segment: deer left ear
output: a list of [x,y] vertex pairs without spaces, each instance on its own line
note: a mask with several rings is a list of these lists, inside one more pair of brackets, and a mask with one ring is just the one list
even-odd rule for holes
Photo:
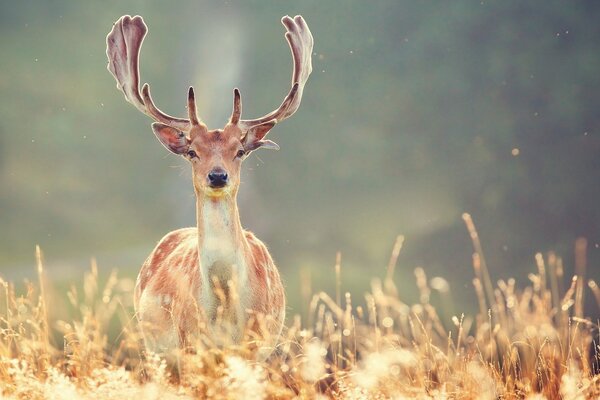
[[269,121],[253,127],[248,130],[246,134],[242,140],[242,143],[246,152],[252,151],[261,147],[268,149],[279,150],[279,146],[272,141],[268,140],[263,140],[267,133],[275,126],[276,122],[274,121]]
[[187,138],[184,133],[170,126],[158,122],[152,123],[152,129],[156,136],[163,145],[166,148],[170,151],[175,154],[180,155],[187,151],[189,146],[189,142]]

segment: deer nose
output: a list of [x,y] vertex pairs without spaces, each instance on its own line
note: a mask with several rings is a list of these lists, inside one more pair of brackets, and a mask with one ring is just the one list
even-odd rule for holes
[[227,183],[228,177],[228,175],[224,170],[220,169],[216,169],[209,172],[208,177],[208,182],[210,187],[213,188],[220,188],[224,187]]

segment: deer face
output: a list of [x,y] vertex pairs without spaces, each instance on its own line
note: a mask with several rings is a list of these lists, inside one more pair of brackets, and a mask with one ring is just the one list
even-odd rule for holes
[[240,182],[240,173],[242,160],[247,156],[240,139],[239,129],[212,130],[196,136],[190,144],[185,156],[192,165],[194,187],[197,194],[202,194],[212,197],[236,193]]
[[236,127],[227,125],[224,129],[210,130],[200,130],[189,142],[187,149],[182,155],[191,163],[193,174],[193,182],[196,194],[216,198],[226,195],[235,196],[239,187],[240,179],[241,164],[247,154],[242,143],[241,131]]

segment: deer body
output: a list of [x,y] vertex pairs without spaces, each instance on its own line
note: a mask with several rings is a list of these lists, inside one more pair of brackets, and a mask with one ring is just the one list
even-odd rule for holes
[[159,141],[171,152],[185,157],[191,163],[196,202],[197,226],[169,232],[157,245],[142,266],[135,286],[134,303],[147,349],[159,353],[203,343],[220,346],[239,343],[246,339],[253,342],[263,356],[270,354],[281,332],[285,316],[285,296],[279,273],[265,245],[250,232],[242,229],[236,199],[240,181],[241,163],[249,153],[259,148],[278,149],[276,144],[264,138],[276,123],[292,115],[299,107],[304,85],[311,72],[312,35],[301,16],[282,18],[294,63],[291,89],[279,108],[261,118],[250,120],[241,120],[241,95],[235,88],[232,116],[223,129],[209,130],[196,114],[195,95],[191,86],[188,93],[188,119],[172,117],[159,110],[151,99],[148,83],[139,91],[139,51],[147,29],[141,17],[122,16],[115,24],[107,37],[108,68],[115,78],[127,101],[155,120],[151,127]]
[[[194,341],[188,335],[208,333],[217,344],[235,344],[241,341],[247,321],[244,317],[246,310],[254,310],[264,315],[269,331],[264,333],[272,340],[264,345],[269,349],[279,336],[285,315],[285,298],[279,274],[265,247],[251,232],[243,231],[243,252],[235,250],[227,255],[220,250],[212,251],[199,244],[200,235],[197,228],[184,228],[170,233],[161,240],[144,264],[138,277],[134,298],[138,317],[146,327],[145,340],[150,351],[162,352]],[[216,278],[221,288],[227,288],[228,282],[234,283],[238,299],[235,303],[229,298],[218,298],[211,286],[211,280]],[[195,332],[201,324],[204,320],[205,332]],[[172,317],[186,314],[185,319]],[[250,288],[264,288],[264,290],[250,290]],[[176,304],[182,305],[178,310]]]

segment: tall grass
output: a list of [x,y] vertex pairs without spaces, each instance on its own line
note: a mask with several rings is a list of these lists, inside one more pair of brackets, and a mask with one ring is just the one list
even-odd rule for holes
[[[73,286],[65,296],[74,317],[67,320],[56,317],[56,309],[65,299],[55,293],[45,280],[41,252],[36,249],[38,283],[26,283],[24,293],[17,295],[14,284],[1,281],[4,292],[0,325],[0,384],[3,397],[33,399],[126,398],[134,396],[145,399],[194,398],[240,399],[329,397],[348,399],[376,398],[463,399],[586,399],[600,396],[598,321],[585,318],[583,304],[586,291],[592,294],[600,308],[600,289],[594,281],[585,282],[585,240],[576,242],[576,275],[564,289],[563,262],[554,254],[536,256],[537,270],[530,274],[528,286],[518,291],[514,278],[492,284],[477,233],[469,216],[464,217],[474,245],[474,289],[477,295],[479,312],[474,316],[455,315],[448,325],[429,301],[433,290],[444,300],[450,296],[448,284],[441,278],[428,279],[423,269],[415,269],[416,284],[419,290],[419,303],[409,304],[402,300],[394,283],[395,266],[404,238],[399,237],[393,249],[387,272],[383,280],[375,278],[361,306],[340,289],[341,259],[338,254],[335,270],[337,284],[334,299],[325,293],[311,294],[305,286],[302,295],[310,300],[306,322],[297,316],[292,319],[276,352],[267,362],[255,362],[248,348],[213,349],[179,354],[176,368],[156,355],[144,353],[136,320],[130,305],[132,284],[113,273],[100,287],[96,265],[85,275],[81,291]],[[109,325],[119,324],[120,336],[115,340],[108,341]]]

